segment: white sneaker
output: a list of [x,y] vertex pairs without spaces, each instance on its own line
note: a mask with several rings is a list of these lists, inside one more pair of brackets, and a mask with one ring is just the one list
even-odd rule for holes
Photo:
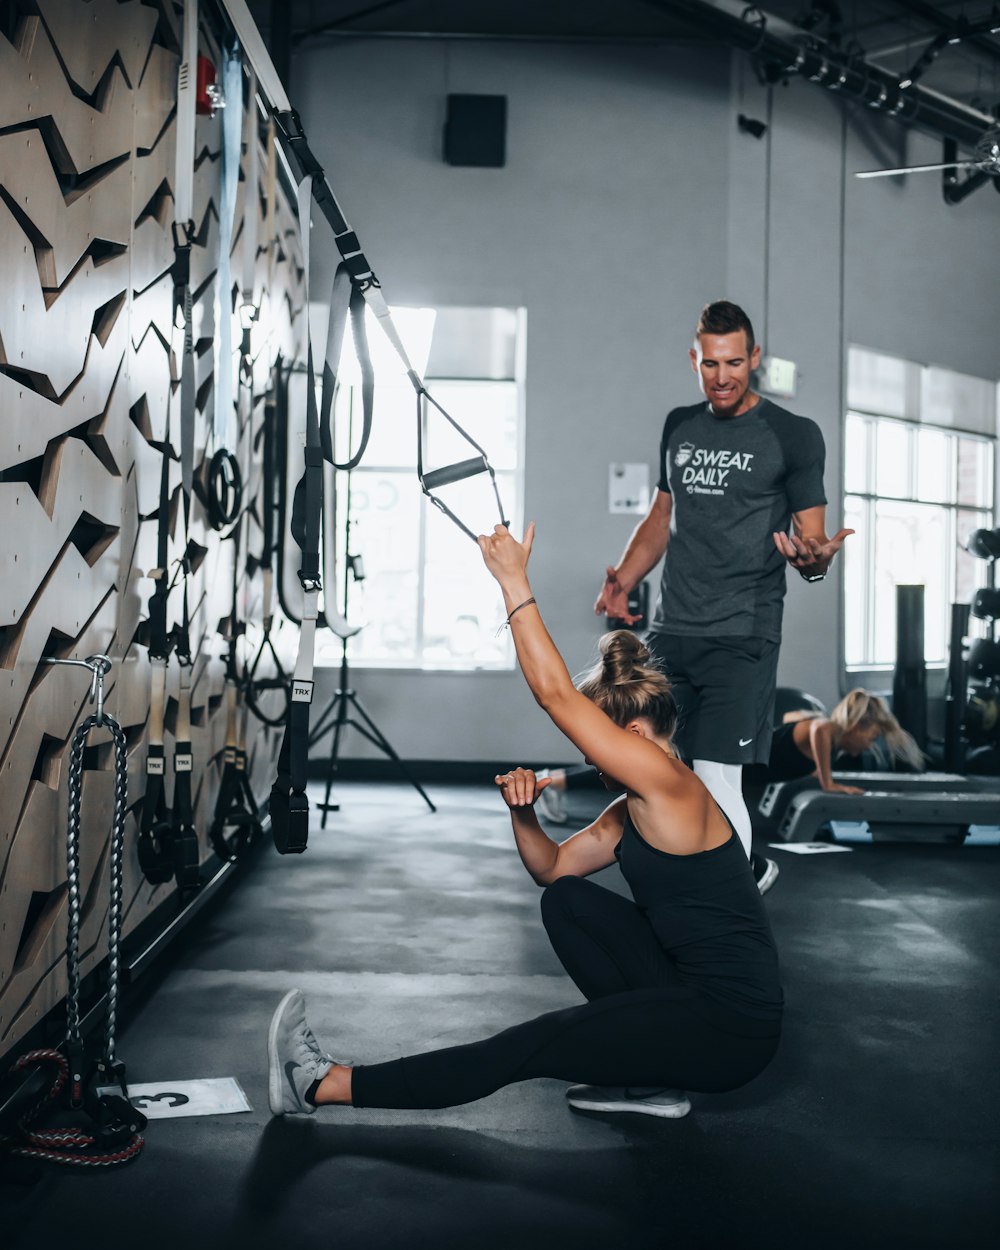
[[682,1118],[691,1111],[691,1103],[682,1090],[641,1087],[606,1087],[587,1085],[574,1085],[567,1089],[566,1096],[571,1106],[578,1109],[602,1112],[626,1112],[643,1114],[666,1118]]
[[[538,796],[535,803],[536,809],[542,817],[551,823],[563,825],[568,822],[565,798],[565,792],[556,788],[554,784],[549,784]],[[548,771],[538,774],[540,779],[550,775]]]
[[269,1105],[273,1115],[315,1114],[316,1106],[306,1101],[305,1094],[314,1082],[322,1079],[337,1061],[323,1051],[305,1018],[305,1003],[301,990],[293,989],[285,995],[272,1017],[268,1037],[269,1089]]

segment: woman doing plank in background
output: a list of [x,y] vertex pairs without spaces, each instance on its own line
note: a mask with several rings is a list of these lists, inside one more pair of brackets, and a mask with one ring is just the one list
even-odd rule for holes
[[810,709],[785,713],[782,724],[774,731],[767,765],[748,768],[746,772],[747,783],[758,785],[793,780],[815,774],[824,791],[859,795],[865,792],[857,787],[836,783],[832,776],[832,760],[837,753],[858,756],[869,750],[880,737],[891,756],[914,771],[922,771],[925,766],[925,756],[911,735],[902,728],[884,699],[861,688],[856,688],[843,698],[828,716]]

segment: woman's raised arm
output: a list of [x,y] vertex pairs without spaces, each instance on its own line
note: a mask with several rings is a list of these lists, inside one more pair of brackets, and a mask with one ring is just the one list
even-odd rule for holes
[[496,526],[492,535],[480,535],[477,540],[487,567],[500,585],[521,670],[536,700],[566,737],[601,771],[640,796],[668,786],[670,771],[664,769],[664,751],[639,733],[620,727],[575,688],[567,667],[545,627],[526,574],[536,528],[531,521],[520,544],[504,526]]

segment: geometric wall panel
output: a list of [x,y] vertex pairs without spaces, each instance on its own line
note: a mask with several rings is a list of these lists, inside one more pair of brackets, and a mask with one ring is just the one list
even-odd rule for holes
[[[67,765],[74,728],[90,710],[84,671],[43,665],[42,656],[82,657],[103,650],[114,662],[106,705],[126,730],[130,789],[125,861],[125,932],[129,932],[175,889],[173,882],[151,886],[139,870],[136,852],[138,810],[145,786],[150,669],[143,631],[157,558],[161,468],[169,419],[170,565],[175,568],[186,544],[176,517],[180,475],[177,415],[181,338],[173,320],[172,236],[178,20],[169,0],[35,0],[30,15],[4,5],[0,20],[0,461],[0,885],[0,1056],[65,997]],[[244,135],[257,146],[258,185],[251,190],[241,176],[230,265],[235,283],[243,272],[243,207],[257,216],[256,292],[272,321],[254,328],[253,402],[232,413],[232,447],[246,473],[239,550],[232,530],[214,531],[196,498],[189,535],[199,558],[189,583],[192,612],[194,786],[201,858],[210,858],[206,834],[218,790],[225,733],[223,643],[217,628],[232,610],[233,582],[249,634],[260,633],[260,403],[275,354],[297,359],[304,293],[296,215],[280,189],[271,208],[280,251],[266,238],[263,137],[246,125]],[[197,356],[196,467],[213,453],[222,118],[198,117],[194,205],[197,236],[190,263]],[[81,831],[83,972],[100,961],[106,940],[108,852],[113,800],[112,754],[107,736],[93,735],[83,778],[84,811]],[[249,720],[253,791],[263,799],[272,779],[277,734]],[[166,751],[172,756],[177,690],[177,665],[170,666]],[[201,51],[216,59],[214,34],[202,26]],[[234,317],[233,349],[242,337]],[[181,611],[175,590],[169,614]]]

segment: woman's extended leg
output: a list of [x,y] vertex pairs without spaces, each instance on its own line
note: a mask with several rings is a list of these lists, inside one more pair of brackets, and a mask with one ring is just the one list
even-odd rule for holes
[[358,1107],[429,1109],[463,1104],[482,1098],[509,1084],[544,1076],[596,1086],[617,1085],[640,1087],[680,1086],[693,1090],[716,1092],[737,1088],[755,1077],[774,1056],[780,1024],[734,1015],[730,1029],[718,1022],[718,1004],[711,1020],[701,1013],[702,995],[686,987],[632,990],[571,1008],[548,1013],[477,1042],[404,1057],[379,1064],[353,1067],[337,1063],[321,1049],[306,1020],[304,1000],[297,990],[286,995],[272,1021],[268,1042],[271,1110],[276,1114],[310,1113],[323,1103],[350,1103]]
[[592,882],[578,877],[567,876],[556,879],[545,889],[541,902],[542,919],[554,950],[567,972],[587,999],[591,1001],[628,990],[679,985],[676,972],[645,917],[634,902]]
[[[351,1100],[355,1106],[414,1109],[447,1107],[474,1101],[512,1083],[543,1076],[595,1085],[676,1086],[703,1091],[733,1090],[753,1078],[769,1062],[777,1045],[776,1026],[761,1025],[762,1036],[736,1036],[697,1014],[697,993],[682,988],[634,990],[577,1007],[549,1013],[480,1041],[354,1069],[350,1076]],[[343,1086],[345,1069],[337,1069],[320,1086],[315,1100],[320,1104],[328,1097],[323,1087]]]

